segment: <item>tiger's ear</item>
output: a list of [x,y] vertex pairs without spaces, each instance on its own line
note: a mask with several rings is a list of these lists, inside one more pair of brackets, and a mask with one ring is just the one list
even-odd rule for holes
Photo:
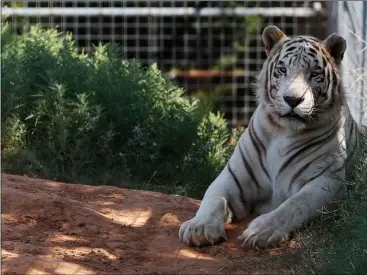
[[346,49],[346,40],[342,37],[336,34],[332,34],[328,37],[322,42],[325,48],[330,54],[334,59],[336,64],[339,65],[343,59],[344,53]]
[[268,26],[263,30],[262,37],[263,41],[266,47],[266,55],[269,56],[271,49],[281,40],[287,37],[286,36],[286,35],[277,27],[273,25],[269,26]]

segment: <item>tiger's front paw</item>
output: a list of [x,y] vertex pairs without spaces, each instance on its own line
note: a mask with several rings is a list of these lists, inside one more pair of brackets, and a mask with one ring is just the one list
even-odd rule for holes
[[194,218],[183,223],[180,228],[179,235],[180,240],[185,243],[189,245],[199,246],[204,245],[212,245],[219,242],[223,239],[226,239],[225,226],[225,222],[220,220],[212,219],[203,219],[199,217],[194,217]]
[[248,227],[238,239],[242,240],[242,247],[260,248],[258,249],[265,248],[268,246],[277,244],[282,241],[288,239],[291,233],[287,229],[282,227],[273,216],[269,213],[270,214],[264,214],[258,217],[251,222]]

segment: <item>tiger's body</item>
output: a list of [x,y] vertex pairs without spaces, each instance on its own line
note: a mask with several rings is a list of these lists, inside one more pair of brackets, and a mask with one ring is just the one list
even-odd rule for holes
[[323,41],[308,36],[288,37],[275,26],[271,26],[264,29],[263,36],[268,56],[258,77],[256,89],[259,104],[252,117],[248,127],[239,140],[231,157],[221,173],[209,187],[194,218],[181,224],[179,236],[184,243],[195,245],[214,244],[226,237],[224,226],[234,219],[241,220],[252,212],[260,215],[252,221],[240,237],[244,245],[262,247],[277,243],[282,239],[288,237],[291,232],[313,219],[321,215],[320,211],[343,197],[345,193],[346,166],[358,144],[358,128],[349,111],[341,85],[339,68],[346,46],[345,39],[333,34]]

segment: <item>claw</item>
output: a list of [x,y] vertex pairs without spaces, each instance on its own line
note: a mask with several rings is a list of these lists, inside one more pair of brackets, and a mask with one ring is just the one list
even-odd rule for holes
[[254,231],[253,233],[247,234],[247,235],[244,241],[245,242],[247,243],[250,239],[251,238],[255,235]]
[[215,235],[209,230],[204,230],[204,236],[207,241],[212,245],[214,245],[214,241]]
[[225,228],[223,227],[224,228],[220,228],[220,232],[221,236],[222,237],[226,240],[227,240],[226,231],[225,233]]
[[207,223],[203,222],[203,219],[198,219],[194,218],[194,219],[187,221],[181,225],[179,232],[179,236],[181,241],[189,245],[196,246],[206,245],[209,244],[213,245],[222,239],[228,240],[227,239],[224,225],[224,221],[222,225],[221,221],[216,221],[214,224],[212,219]]

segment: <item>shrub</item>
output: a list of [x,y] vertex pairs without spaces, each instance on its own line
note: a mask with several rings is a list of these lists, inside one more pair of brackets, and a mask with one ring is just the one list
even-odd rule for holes
[[121,59],[120,55],[121,49],[116,45],[98,45],[90,56],[82,53],[78,53],[69,34],[63,37],[54,29],[43,29],[38,26],[31,27],[30,31],[16,36],[11,34],[9,27],[5,24],[2,31],[2,84],[3,96],[1,104],[2,110],[2,154],[4,171],[75,183],[102,184],[121,184],[125,187],[144,188],[200,197],[210,182],[222,168],[233,148],[226,144],[228,128],[222,115],[210,113],[210,106],[196,99],[189,100],[183,96],[184,91],[177,86],[160,72],[155,65],[145,69],[141,68],[138,63]]

